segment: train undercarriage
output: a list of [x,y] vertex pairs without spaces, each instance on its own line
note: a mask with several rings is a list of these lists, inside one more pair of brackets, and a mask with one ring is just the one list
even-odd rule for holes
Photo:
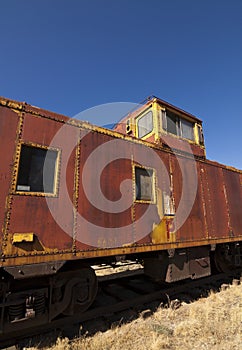
[[[60,264],[59,270],[49,275],[44,275],[36,277],[16,279],[13,272],[17,269],[19,274],[19,268],[2,270],[0,286],[0,340],[2,335],[45,324],[50,323],[59,317],[68,316],[81,313],[87,310],[94,300],[98,289],[98,284],[96,275],[92,267],[85,262],[79,260]],[[144,273],[156,281],[173,282],[181,279],[192,278],[200,278],[210,275],[215,265],[218,271],[228,273],[242,267],[242,243],[235,243],[223,244],[215,246],[209,246],[154,252],[146,254],[127,256],[126,259],[140,261],[144,266]],[[96,263],[110,263],[110,257],[105,260],[96,261]],[[112,262],[115,266],[115,261],[116,257],[112,257]]]

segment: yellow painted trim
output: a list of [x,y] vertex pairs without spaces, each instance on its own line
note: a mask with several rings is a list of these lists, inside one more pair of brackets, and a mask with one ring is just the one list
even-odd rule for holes
[[75,159],[74,179],[73,204],[73,235],[72,239],[73,239],[72,245],[72,249],[74,256],[76,253],[76,239],[78,227],[77,226],[77,215],[78,211],[79,193],[80,173],[80,166],[81,148],[81,144],[80,135],[79,138],[78,142],[76,146]]
[[28,263],[30,264],[34,262],[36,263],[36,258],[38,255],[38,262],[60,261],[67,260],[85,259],[99,257],[103,258],[108,256],[139,253],[157,251],[165,250],[170,249],[175,249],[193,247],[216,244],[242,241],[242,236],[234,238],[224,237],[225,238],[206,239],[198,241],[194,241],[173,242],[157,244],[134,245],[127,247],[109,248],[111,249],[96,249],[81,251],[77,251],[75,256],[73,256],[72,252],[65,251],[47,252],[40,252],[42,253],[35,252],[28,255],[20,256],[13,255],[3,256],[0,262],[0,266],[4,266],[19,265]]
[[[145,109],[142,113],[135,118],[135,129],[136,127],[135,136],[139,139],[145,140],[147,139],[154,134],[155,134],[155,115],[154,111],[153,106],[149,106],[149,108]],[[143,117],[148,113],[151,111],[152,113],[153,127],[152,131],[143,136],[144,137],[139,137],[138,134],[138,124],[139,120]]]
[[153,226],[153,230],[151,234],[152,243],[155,244],[163,243],[167,243],[168,242],[167,237],[167,225],[166,220],[164,217],[160,222],[159,224]]
[[34,240],[34,233],[15,233],[14,232],[12,241],[13,245],[14,243],[29,242],[33,242]]
[[153,105],[152,104],[153,113],[153,117],[154,133],[156,143],[158,140],[159,142],[159,135],[160,137],[159,133],[160,129],[159,110],[158,103],[157,104],[156,100],[155,98]]
[[134,157],[132,153],[131,158],[132,175],[132,186],[133,202],[131,208],[131,213],[132,223],[135,223],[136,219],[135,221],[135,206],[136,190],[136,185],[135,170],[135,166],[136,164],[134,162]]
[[198,123],[195,123],[193,130],[194,128],[194,139],[195,143],[201,147],[202,147],[199,142],[199,136],[198,127]]

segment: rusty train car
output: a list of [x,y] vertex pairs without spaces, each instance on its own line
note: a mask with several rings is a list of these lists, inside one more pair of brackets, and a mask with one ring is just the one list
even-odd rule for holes
[[0,221],[2,229],[0,237],[1,251],[0,274],[0,309],[1,313],[0,336],[49,322],[63,315],[69,315],[86,310],[94,300],[97,290],[97,279],[92,266],[96,264],[113,264],[121,258],[143,262],[145,274],[157,280],[170,282],[187,278],[197,278],[211,274],[211,266],[215,265],[219,271],[228,271],[241,267],[242,225],[241,205],[242,201],[242,171],[208,160],[206,156],[201,120],[190,114],[156,97],[152,97],[141,106],[124,118],[111,130],[99,127],[23,103],[0,98],[1,171],[0,176]]

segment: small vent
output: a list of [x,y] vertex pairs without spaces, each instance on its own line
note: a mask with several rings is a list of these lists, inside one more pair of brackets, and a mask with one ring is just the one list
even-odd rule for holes
[[131,125],[130,120],[129,118],[126,123],[126,133],[128,134],[132,133]]

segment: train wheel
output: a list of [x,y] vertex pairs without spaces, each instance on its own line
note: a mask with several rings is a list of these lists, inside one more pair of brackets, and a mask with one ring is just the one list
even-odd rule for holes
[[50,313],[50,319],[53,319],[59,315],[71,315],[79,313],[86,311],[93,302],[95,298],[97,291],[97,279],[96,275],[94,271],[91,267],[81,267],[79,268],[66,270],[58,273],[52,282],[51,306],[49,311]]
[[98,284],[97,283],[97,278],[94,271],[89,267],[87,267],[77,271],[67,283],[66,288],[71,289],[71,296],[69,305],[65,309],[62,313],[65,315],[71,315],[80,313],[86,311],[93,302],[96,296]]

